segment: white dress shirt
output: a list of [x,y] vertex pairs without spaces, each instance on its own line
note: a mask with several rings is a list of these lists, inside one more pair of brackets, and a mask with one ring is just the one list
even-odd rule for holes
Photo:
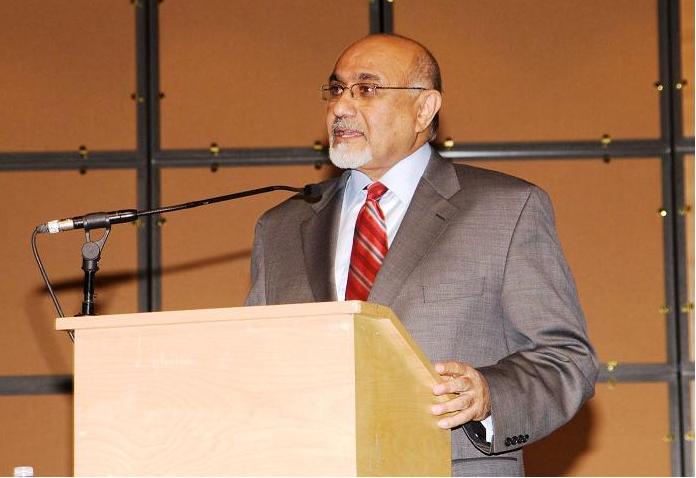
[[[432,152],[429,143],[426,143],[416,151],[391,167],[379,180],[388,190],[379,201],[379,205],[385,216],[388,247],[392,244],[420,180],[427,166]],[[367,187],[373,182],[367,175],[357,170],[352,170],[347,182],[344,193],[338,234],[334,267],[334,276],[337,300],[344,301],[355,227],[359,212],[367,198]],[[492,417],[490,416],[481,422],[486,429],[486,441],[491,442],[493,435],[493,428]]]

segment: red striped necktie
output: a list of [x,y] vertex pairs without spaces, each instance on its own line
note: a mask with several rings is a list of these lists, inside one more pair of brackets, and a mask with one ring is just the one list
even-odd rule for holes
[[367,300],[371,289],[388,249],[385,217],[378,202],[388,189],[381,183],[377,182],[369,185],[366,201],[359,212],[356,223],[345,296],[345,300]]

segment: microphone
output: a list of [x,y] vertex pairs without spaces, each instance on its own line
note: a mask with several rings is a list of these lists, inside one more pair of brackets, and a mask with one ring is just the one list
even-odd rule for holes
[[75,217],[49,221],[36,227],[39,233],[48,233],[52,234],[77,229],[85,229],[89,230],[97,228],[104,228],[111,224],[115,224],[135,221],[138,217],[138,211],[133,209],[123,210],[107,212],[97,212]]
[[49,221],[36,227],[36,232],[53,234],[76,229],[83,229],[88,230],[108,227],[112,224],[116,224],[136,221],[140,217],[187,209],[254,195],[280,190],[299,193],[302,198],[309,202],[314,202],[322,197],[322,188],[320,184],[308,184],[301,188],[282,185],[271,186],[229,194],[151,210],[138,211],[134,209],[129,209],[106,212],[97,212],[75,217]]
[[311,202],[321,199],[323,193],[321,184],[308,184],[304,186],[302,193],[303,198],[308,201]]

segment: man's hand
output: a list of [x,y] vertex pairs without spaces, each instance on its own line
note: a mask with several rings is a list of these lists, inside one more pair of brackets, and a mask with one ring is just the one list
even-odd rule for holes
[[434,395],[456,394],[458,396],[448,401],[431,406],[433,415],[441,415],[451,412],[455,413],[438,421],[438,425],[442,428],[452,428],[474,420],[479,421],[485,419],[490,413],[491,408],[488,384],[483,376],[474,368],[464,363],[458,362],[444,362],[435,364],[435,369],[446,382],[433,385],[433,391]]

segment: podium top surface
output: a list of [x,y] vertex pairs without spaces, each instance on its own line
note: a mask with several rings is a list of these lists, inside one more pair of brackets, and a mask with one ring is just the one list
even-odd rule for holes
[[184,324],[194,325],[215,322],[231,322],[284,319],[297,319],[317,317],[344,317],[357,316],[378,320],[384,319],[400,338],[402,346],[412,354],[411,356],[425,368],[433,378],[439,380],[439,376],[429,360],[391,309],[382,305],[359,301],[327,302],[222,308],[202,309],[89,316],[56,318],[56,330],[71,330],[78,331],[117,329]]
[[394,314],[388,307],[359,301],[345,301],[341,302],[330,302],[241,307],[186,310],[90,316],[56,318],[56,330],[71,330],[156,325],[163,325],[202,322],[211,322],[235,320],[247,320],[334,315],[347,315],[358,314],[370,316],[377,318],[395,318]]

